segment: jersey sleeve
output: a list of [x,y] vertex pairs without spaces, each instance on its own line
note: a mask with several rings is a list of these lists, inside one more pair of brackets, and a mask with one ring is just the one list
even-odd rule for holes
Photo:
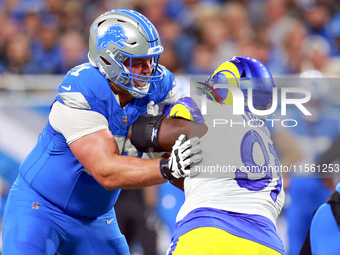
[[94,111],[99,113],[108,118],[108,102],[110,95],[111,97],[112,92],[108,83],[104,76],[99,73],[99,71],[88,63],[81,65],[76,67],[70,70],[64,79],[59,87],[58,94],[56,100],[65,105],[71,108],[77,109]]
[[160,104],[169,105],[175,102],[177,98],[177,86],[175,78],[173,73],[172,73],[167,69],[163,66],[160,65],[159,67],[163,73],[163,79],[159,82],[157,83],[157,87],[155,88],[156,92],[153,96],[150,97],[150,100],[154,101],[156,104]]
[[85,63],[70,70],[67,74],[59,87],[56,101],[51,108],[49,119],[51,126],[65,137],[68,144],[86,135],[109,127],[108,123],[109,117],[109,99],[112,94],[110,87],[105,77],[100,74],[98,70],[88,63]]
[[177,86],[176,81],[173,81],[172,83],[173,85],[171,89],[167,94],[165,99],[161,102],[159,103],[161,104],[168,105],[172,104],[176,101],[177,97]]
[[64,105],[57,101],[53,105],[49,117],[49,121],[52,127],[58,132],[62,134],[65,138],[67,143],[70,144],[84,136],[95,132],[101,130],[108,128],[108,122],[106,118],[101,114],[97,112],[93,111],[88,111],[74,108]]

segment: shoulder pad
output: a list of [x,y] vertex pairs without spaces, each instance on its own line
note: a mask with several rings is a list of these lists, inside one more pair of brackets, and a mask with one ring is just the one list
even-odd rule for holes
[[188,96],[183,96],[176,101],[173,105],[170,112],[169,116],[173,118],[182,118],[195,122],[199,124],[205,124],[204,118],[203,117],[199,108],[193,99]]

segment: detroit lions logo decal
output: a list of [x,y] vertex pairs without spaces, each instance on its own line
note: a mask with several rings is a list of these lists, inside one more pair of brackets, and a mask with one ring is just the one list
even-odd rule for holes
[[117,45],[121,48],[125,48],[127,46],[121,42],[129,40],[128,39],[128,38],[125,34],[125,30],[119,24],[115,24],[115,25],[109,27],[107,31],[100,37],[98,36],[98,32],[97,27],[94,31],[96,35],[97,42],[97,46],[96,49],[98,53],[100,48],[107,50],[109,43],[113,43]]

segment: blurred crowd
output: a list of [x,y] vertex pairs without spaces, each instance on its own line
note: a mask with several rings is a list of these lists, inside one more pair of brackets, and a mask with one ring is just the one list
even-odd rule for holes
[[327,75],[340,75],[340,2],[336,0],[240,0],[236,1],[216,0],[87,0],[0,0],[0,73],[27,74],[64,74],[74,66],[87,61],[89,27],[95,18],[106,11],[118,8],[129,8],[139,11],[151,20],[159,31],[162,43],[165,49],[160,62],[176,74],[210,74],[222,62],[235,55],[249,56],[258,59],[267,65],[274,75],[297,74],[309,69],[316,69]]

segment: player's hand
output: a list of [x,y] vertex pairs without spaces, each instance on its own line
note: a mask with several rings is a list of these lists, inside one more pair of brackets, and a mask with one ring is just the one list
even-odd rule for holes
[[160,162],[160,170],[162,175],[164,179],[168,180],[172,180],[180,178],[188,177],[190,174],[190,165],[201,161],[201,157],[200,153],[201,151],[201,147],[199,143],[200,141],[198,137],[191,138],[190,140],[186,141],[186,136],[182,134],[179,137],[172,148],[171,156],[167,159],[162,159]]
[[159,106],[158,105],[153,102],[155,101],[150,101],[147,105],[147,114],[150,114],[154,116],[158,115],[159,110]]

